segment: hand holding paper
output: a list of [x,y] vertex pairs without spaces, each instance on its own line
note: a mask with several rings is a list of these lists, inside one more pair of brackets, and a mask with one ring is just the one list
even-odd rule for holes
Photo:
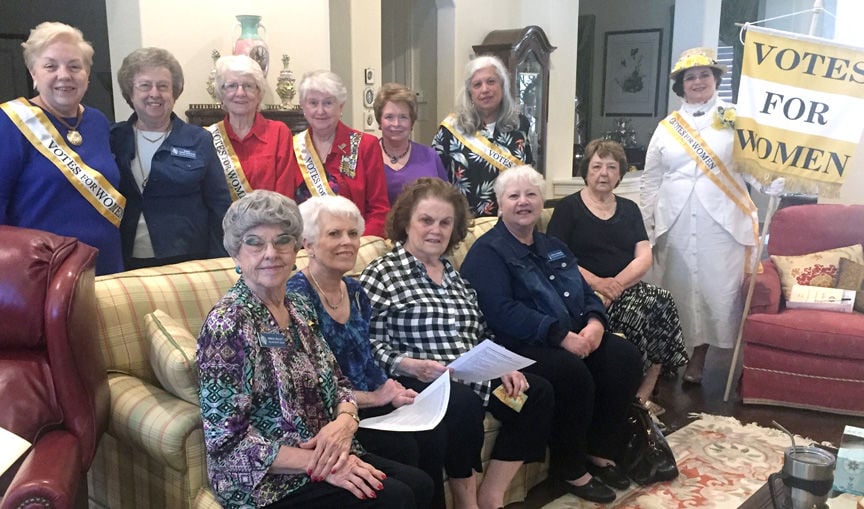
[[447,366],[452,372],[452,376],[467,382],[481,382],[498,378],[512,371],[518,370],[533,364],[533,360],[516,354],[497,344],[487,339],[459,357]]

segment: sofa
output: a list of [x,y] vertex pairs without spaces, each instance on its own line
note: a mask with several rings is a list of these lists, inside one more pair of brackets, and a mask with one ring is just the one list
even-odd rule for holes
[[[197,388],[193,379],[182,391],[175,382],[161,384],[153,365],[161,360],[162,350],[154,349],[148,336],[154,310],[161,310],[195,338],[212,306],[238,279],[231,258],[187,262],[98,277],[95,282],[97,306],[97,342],[107,369],[111,404],[110,421],[88,476],[88,490],[92,507],[120,508],[218,508],[219,504],[208,486],[200,409],[188,392]],[[523,465],[507,492],[506,503],[524,500],[527,491],[547,477],[548,462]],[[356,265],[350,275],[358,275],[367,264],[390,249],[388,242],[376,237],[362,237]],[[451,259],[458,268],[473,241],[494,226],[497,218],[476,219],[466,239],[454,252]],[[499,424],[487,414],[486,423],[486,445],[493,443]],[[180,376],[195,374],[194,355],[187,351],[180,368],[191,372]],[[545,209],[539,227],[544,230],[551,215],[551,209]],[[298,269],[305,267],[308,261],[302,249],[296,263]],[[490,449],[484,446],[483,459],[488,462]]]
[[96,302],[93,291],[97,250],[72,238],[30,229],[0,225],[0,409],[0,427],[13,432],[33,444],[0,479],[0,508],[69,508],[87,499],[84,480],[96,450],[98,442],[108,423],[109,397],[106,373],[94,343]]
[[[750,311],[743,328],[743,366],[740,389],[744,404],[763,404],[807,409],[849,415],[864,415],[864,314],[856,312],[850,314],[814,309],[788,309],[785,304],[777,265],[771,258],[763,260],[763,273],[758,274]],[[767,250],[769,255],[791,257],[864,243],[864,205],[813,204],[788,207],[778,211],[771,222]]]

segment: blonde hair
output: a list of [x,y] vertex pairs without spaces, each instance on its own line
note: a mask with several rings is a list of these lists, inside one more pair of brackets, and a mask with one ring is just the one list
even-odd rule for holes
[[31,29],[28,39],[21,45],[23,49],[23,57],[28,70],[32,70],[36,60],[47,47],[58,41],[68,42],[78,46],[85,68],[89,72],[92,67],[94,50],[91,44],[83,38],[83,34],[79,29],[60,22],[44,22]]

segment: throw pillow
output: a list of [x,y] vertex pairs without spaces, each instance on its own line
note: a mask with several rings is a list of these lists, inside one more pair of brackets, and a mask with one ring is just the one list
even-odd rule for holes
[[780,256],[772,255],[771,258],[780,273],[781,287],[785,298],[789,299],[793,284],[834,288],[838,279],[840,258],[846,258],[858,263],[864,264],[864,255],[861,244],[854,245],[798,256]]
[[190,403],[199,405],[198,393],[199,388],[196,358],[197,338],[190,333],[186,328],[164,312],[158,309],[144,316],[145,335],[149,345],[150,362],[157,379],[165,390]]
[[864,313],[864,264],[857,263],[846,258],[841,258],[839,262],[839,274],[836,288],[848,290],[855,290],[856,294],[854,308],[855,311]]

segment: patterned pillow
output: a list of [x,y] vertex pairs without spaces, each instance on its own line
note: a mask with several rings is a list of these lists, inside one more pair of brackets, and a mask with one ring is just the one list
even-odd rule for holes
[[196,359],[197,338],[192,335],[188,330],[164,312],[158,309],[144,316],[144,324],[146,339],[149,346],[149,354],[151,366],[163,388],[178,397],[195,405],[199,404],[198,393],[199,389],[198,374]]
[[855,262],[846,258],[841,258],[839,262],[839,274],[836,288],[856,291],[856,296],[854,306],[855,311],[864,313],[864,265]]
[[864,255],[861,244],[856,244],[851,246],[844,247],[798,256],[778,256],[772,255],[771,258],[780,273],[781,287],[785,298],[788,299],[793,285],[797,284],[832,288],[836,286],[839,270],[839,258],[846,258],[858,263],[864,263]]

